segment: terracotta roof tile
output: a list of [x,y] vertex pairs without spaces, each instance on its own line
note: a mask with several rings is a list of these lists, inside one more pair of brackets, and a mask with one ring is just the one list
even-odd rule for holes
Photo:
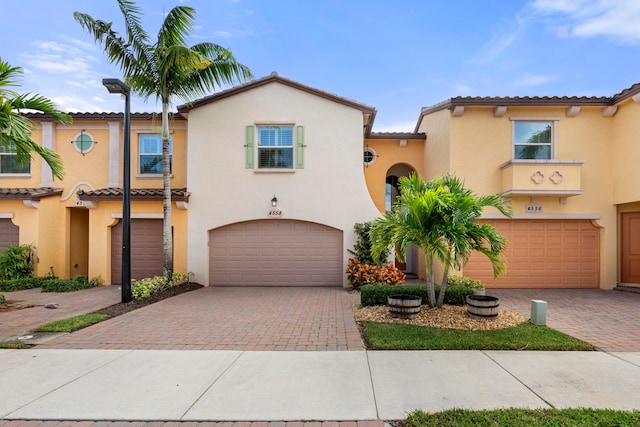
[[426,133],[400,132],[372,132],[367,138],[372,139],[426,139]]
[[9,200],[39,200],[43,198],[50,197],[63,194],[63,189],[57,188],[41,187],[43,188],[0,188],[0,199]]
[[[79,190],[78,195],[79,199],[85,201],[116,200],[122,200],[123,190],[119,188],[106,188],[89,191]],[[162,200],[163,196],[163,188],[133,188],[131,191],[131,200]],[[172,189],[172,201],[189,201],[190,194],[185,187],[181,189]]]

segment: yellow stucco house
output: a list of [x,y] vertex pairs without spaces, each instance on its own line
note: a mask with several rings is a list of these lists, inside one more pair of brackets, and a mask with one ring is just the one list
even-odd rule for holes
[[[640,186],[640,169],[635,164],[640,155],[640,83],[610,97],[457,97],[421,110],[413,132],[391,133],[372,132],[375,108],[273,74],[179,107],[170,124],[172,135],[173,226],[175,271],[193,271],[197,282],[207,285],[280,285],[347,286],[344,272],[354,241],[353,224],[373,219],[389,208],[397,195],[398,178],[415,172],[427,179],[453,172],[478,194],[505,193],[514,205],[514,220],[508,220],[493,212],[485,212],[483,218],[503,231],[509,241],[507,274],[494,282],[487,261],[474,256],[461,273],[482,280],[490,287],[585,287],[609,289],[621,284],[640,286]],[[54,181],[47,166],[35,158],[29,168],[17,169],[8,152],[0,155],[0,245],[32,243],[37,247],[36,274],[52,272],[61,277],[101,275],[107,283],[118,284],[120,263],[123,115],[114,113],[76,113],[72,125],[59,125],[38,114],[27,115],[37,124],[34,140],[59,152],[67,169],[64,181]],[[161,224],[162,220],[159,115],[134,112],[131,123],[132,229],[132,277],[137,278],[161,273]],[[422,276],[424,268],[420,254],[414,248],[400,268]]]

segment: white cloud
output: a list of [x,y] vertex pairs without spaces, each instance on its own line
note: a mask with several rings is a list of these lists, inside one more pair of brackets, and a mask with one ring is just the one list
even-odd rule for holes
[[471,87],[464,84],[463,84],[458,83],[453,86],[453,91],[456,95],[457,96],[466,96],[470,95],[473,91]]
[[601,36],[608,37],[620,43],[629,44],[640,44],[640,2],[635,0],[537,0],[532,5],[533,9],[539,13],[544,14],[556,19],[552,24],[555,28],[557,35],[561,37],[596,37]]
[[527,18],[522,18],[519,14],[514,17],[516,18],[506,23],[508,27],[507,32],[502,29],[498,31],[494,30],[492,37],[485,45],[483,45],[473,58],[471,62],[483,65],[487,65],[491,63],[506,50],[519,39],[526,30],[526,26]]
[[542,85],[556,80],[556,78],[551,76],[535,75],[529,75],[527,74],[519,80],[515,82],[516,85],[522,87],[529,87]]
[[216,30],[218,31],[214,31],[212,34],[213,37],[220,37],[225,38],[232,37],[232,33],[231,31],[223,30]]

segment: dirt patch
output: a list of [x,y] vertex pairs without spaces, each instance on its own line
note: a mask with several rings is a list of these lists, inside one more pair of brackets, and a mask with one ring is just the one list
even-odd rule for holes
[[110,317],[116,317],[165,299],[184,293],[199,289],[203,287],[202,285],[195,283],[188,283],[177,286],[174,286],[162,291],[156,292],[149,297],[143,300],[133,300],[127,303],[119,303],[94,311],[93,313],[106,315]]
[[0,312],[9,312],[14,311],[35,307],[35,305],[22,302],[23,301],[5,301],[4,303],[0,303]]
[[500,329],[515,326],[528,320],[521,315],[502,308],[499,309],[499,313],[497,317],[489,319],[475,319],[468,315],[466,306],[459,306],[445,305],[441,308],[433,308],[423,305],[417,318],[411,320],[394,318],[390,317],[388,306],[377,306],[361,307],[359,303],[353,303],[353,311],[357,321],[369,321],[385,323],[401,323],[448,329],[481,330],[487,330]]

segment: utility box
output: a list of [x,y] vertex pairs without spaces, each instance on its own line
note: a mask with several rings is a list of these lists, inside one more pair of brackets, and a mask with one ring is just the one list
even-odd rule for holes
[[546,326],[546,320],[547,302],[540,300],[531,300],[531,315],[530,320],[532,324],[539,326]]

